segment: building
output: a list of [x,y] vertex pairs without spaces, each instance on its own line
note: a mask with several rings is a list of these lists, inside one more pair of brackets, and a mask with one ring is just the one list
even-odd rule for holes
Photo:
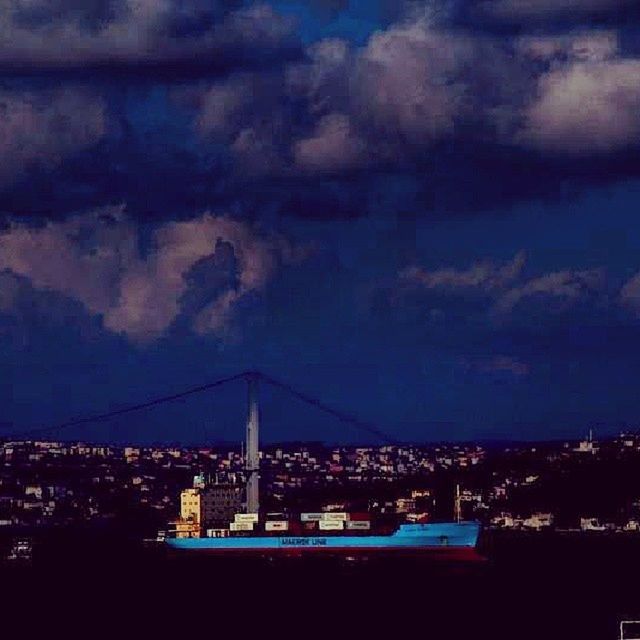
[[537,512],[530,515],[531,516],[523,521],[523,526],[528,529],[533,529],[539,531],[544,528],[552,527],[554,519],[553,514]]
[[607,527],[601,523],[597,518],[590,518],[580,517],[580,527],[582,531],[605,531]]
[[517,523],[517,519],[513,517],[513,515],[509,513],[502,512],[502,513],[491,518],[490,522],[492,526],[503,529],[512,529],[516,527]]
[[597,453],[598,448],[593,440],[593,432],[591,429],[589,432],[588,438],[579,442],[577,447],[574,448],[574,451],[578,453],[588,453],[593,455]]
[[638,520],[634,519],[629,519],[625,524],[623,528],[624,531],[640,531],[640,523]]
[[416,500],[412,498],[398,498],[396,501],[396,512],[400,514],[403,513],[414,513],[416,510]]

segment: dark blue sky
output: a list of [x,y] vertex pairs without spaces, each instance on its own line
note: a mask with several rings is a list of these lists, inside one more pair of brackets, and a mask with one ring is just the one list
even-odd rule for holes
[[[640,15],[634,2],[623,0],[544,0],[416,1],[280,0],[269,5],[233,0],[56,0],[8,1],[0,11],[0,434],[40,426],[160,395],[248,369],[260,369],[384,429],[398,439],[545,438],[635,428],[639,419],[640,323]],[[241,438],[244,407],[243,388],[230,390],[99,426],[89,431],[95,439],[196,441]],[[360,436],[275,393],[264,391],[265,438],[356,439]]]

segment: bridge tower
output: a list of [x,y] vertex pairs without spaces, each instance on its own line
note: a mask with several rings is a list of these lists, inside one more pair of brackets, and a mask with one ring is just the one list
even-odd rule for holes
[[258,375],[254,374],[250,374],[247,379],[248,383],[248,412],[246,430],[246,451],[245,470],[247,475],[246,494],[246,509],[247,513],[258,513],[259,509],[259,414],[258,391]]

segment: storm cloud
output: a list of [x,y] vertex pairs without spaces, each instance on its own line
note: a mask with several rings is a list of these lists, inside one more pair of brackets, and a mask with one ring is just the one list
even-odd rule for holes
[[62,67],[110,67],[139,65],[148,66],[178,63],[215,66],[222,61],[231,67],[233,56],[245,60],[295,46],[291,21],[277,14],[266,4],[244,5],[240,2],[191,2],[188,9],[180,2],[173,0],[95,0],[91,2],[78,2],[74,0],[9,0],[0,7],[0,63],[8,72],[12,69],[54,69]]
[[21,91],[0,91],[0,187],[10,183],[26,169],[37,165],[47,168],[53,168],[63,163],[65,159],[98,143],[107,132],[107,111],[103,100],[87,91],[72,88],[45,92]]
[[[55,4],[14,0],[0,10],[0,59],[9,73],[4,84],[6,148],[16,149],[20,135],[37,121],[47,131],[13,153],[1,178],[0,211],[43,213],[35,201],[45,193],[57,215],[126,200],[132,215],[173,215],[148,199],[174,203],[181,199],[191,203],[191,215],[206,207],[251,211],[259,207],[295,216],[365,217],[376,205],[361,199],[383,181],[410,180],[415,200],[408,205],[426,215],[438,210],[460,211],[509,206],[518,201],[559,198],[563,193],[636,177],[640,144],[640,62],[628,36],[613,25],[605,29],[581,22],[549,32],[535,28],[497,36],[491,29],[461,27],[457,4],[406,3],[361,43],[342,37],[321,37],[302,50],[294,19],[265,4],[198,2],[188,7],[173,1],[102,0],[80,5],[73,0],[60,0]],[[149,175],[175,175],[175,180],[160,180],[157,192],[136,191],[142,156]],[[145,89],[127,76],[108,79],[101,73],[121,68],[140,72]],[[94,68],[95,75],[60,77],[60,68]],[[47,111],[59,113],[56,126],[46,125]],[[195,78],[188,69],[192,64],[200,70]],[[27,182],[19,176],[36,169]],[[451,189],[451,184],[465,184],[465,189]]]

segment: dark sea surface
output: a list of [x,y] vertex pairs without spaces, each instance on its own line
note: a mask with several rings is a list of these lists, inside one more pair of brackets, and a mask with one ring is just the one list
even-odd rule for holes
[[272,562],[192,557],[171,560],[163,553],[121,540],[60,535],[39,546],[31,566],[0,568],[0,609],[5,623],[18,623],[20,637],[50,637],[59,633],[90,638],[99,633],[113,637],[248,638],[399,638],[403,637],[473,639],[566,638],[615,639],[620,618],[640,618],[640,535],[615,534],[586,536],[577,534],[529,535],[484,534],[481,549],[488,560],[471,564],[436,563],[414,559],[353,562],[317,559]]

